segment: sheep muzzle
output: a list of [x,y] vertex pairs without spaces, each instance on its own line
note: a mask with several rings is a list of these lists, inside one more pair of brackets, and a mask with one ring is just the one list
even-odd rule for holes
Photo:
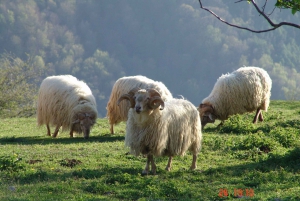
[[135,109],[135,110],[138,114],[141,113],[141,107],[140,106],[136,106]]

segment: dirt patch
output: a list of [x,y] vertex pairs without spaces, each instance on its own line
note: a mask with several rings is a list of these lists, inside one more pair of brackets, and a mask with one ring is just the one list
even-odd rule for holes
[[77,165],[83,163],[79,160],[73,159],[62,159],[64,160],[60,160],[59,162],[61,166],[69,167],[72,168],[76,166]]

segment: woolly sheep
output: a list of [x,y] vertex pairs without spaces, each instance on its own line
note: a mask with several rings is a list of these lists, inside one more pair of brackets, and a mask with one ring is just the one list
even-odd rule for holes
[[56,127],[52,137],[56,137],[61,126],[63,131],[70,130],[70,137],[73,137],[73,132],[79,133],[79,134],[83,133],[86,140],[89,136],[91,127],[94,125],[97,118],[97,113],[96,102],[94,97],[90,89],[87,84],[70,75],[61,75],[57,76],[50,76],[44,79],[41,84],[39,91],[37,105],[37,121],[39,126],[46,124],[47,128],[47,135],[51,137],[49,124]]
[[252,112],[256,110],[255,116],[252,123],[256,123],[258,118],[260,122],[263,121],[263,116],[261,110],[267,111],[269,105],[271,93],[272,81],[269,76],[267,72],[261,68],[255,67],[242,67],[237,70],[229,74],[221,75],[215,84],[213,89],[208,97],[203,100],[199,107],[200,116],[201,118],[202,128],[208,123],[213,123],[217,119],[222,120],[221,124],[231,115],[238,114],[242,114],[248,112]]
[[117,104],[116,104],[118,99],[122,94],[127,92],[131,89],[136,87],[145,88],[153,88],[157,90],[161,95],[163,100],[166,101],[172,99],[173,97],[171,93],[167,88],[162,82],[155,81],[144,76],[138,75],[137,76],[133,76],[123,77],[117,80],[114,85],[106,108],[107,110],[107,115],[106,115],[109,121],[110,127],[110,133],[114,135],[114,130],[113,128],[114,124],[117,124],[123,121],[127,121],[127,117],[128,111],[130,108],[129,104],[125,101],[120,104],[118,108]]
[[184,155],[188,149],[193,155],[193,160],[190,169],[195,169],[196,167],[197,155],[201,148],[202,135],[201,130],[201,124],[199,114],[195,106],[187,100],[181,99],[172,99],[166,102],[163,101],[159,92],[154,89],[144,89],[134,88],[127,94],[122,95],[118,100],[118,104],[123,100],[129,100],[131,107],[128,113],[128,119],[126,125],[125,145],[129,147],[131,153],[137,156],[142,154],[147,156],[146,166],[142,173],[147,175],[149,172],[149,166],[151,162],[151,170],[153,174],[156,174],[156,167],[153,156],[168,156],[169,158],[166,170],[170,172],[173,155]]

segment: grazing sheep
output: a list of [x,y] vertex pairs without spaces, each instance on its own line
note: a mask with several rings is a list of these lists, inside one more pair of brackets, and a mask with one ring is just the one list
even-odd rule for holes
[[171,165],[173,156],[178,155],[184,155],[188,149],[193,155],[193,160],[190,169],[195,169],[196,167],[197,155],[201,148],[202,135],[201,130],[201,124],[199,114],[195,106],[187,100],[181,99],[172,99],[166,102],[163,101],[159,92],[154,89],[144,89],[134,88],[127,94],[123,94],[118,100],[118,104],[123,100],[129,100],[131,107],[128,113],[128,118],[126,126],[125,144],[130,147],[131,153],[137,156],[141,154],[147,155],[147,161],[146,166],[142,173],[147,175],[149,172],[149,166],[151,162],[151,170],[153,174],[156,174],[156,167],[153,156],[168,156],[169,160],[165,170],[171,171]]
[[46,124],[47,128],[47,135],[50,136],[50,129],[49,125],[56,126],[56,128],[53,134],[53,137],[56,137],[61,126],[63,131],[66,130],[70,130],[70,137],[73,137],[73,132],[79,133],[83,133],[86,140],[89,136],[91,127],[94,125],[97,118],[97,113],[96,102],[94,97],[90,89],[85,83],[70,75],[62,75],[58,76],[52,76],[45,78],[41,84],[39,91],[37,105],[37,121],[39,126]]
[[128,92],[131,89],[136,87],[145,88],[153,88],[157,90],[161,95],[163,100],[166,101],[172,99],[173,97],[171,93],[167,88],[162,82],[155,81],[144,76],[135,76],[123,77],[117,80],[114,85],[106,108],[107,110],[107,115],[110,125],[110,130],[111,134],[115,134],[114,133],[113,125],[127,120],[127,115],[130,108],[129,104],[125,101],[120,104],[118,108],[117,103],[117,101],[120,96],[124,93]]
[[263,116],[261,110],[267,111],[269,105],[271,93],[272,81],[269,76],[267,72],[261,68],[255,67],[242,67],[237,70],[229,74],[223,75],[218,78],[210,95],[203,100],[199,107],[200,114],[202,126],[203,127],[208,123],[213,123],[217,119],[222,120],[221,124],[231,115],[238,114],[242,114],[248,112],[252,112],[256,110],[256,114],[253,120],[253,123],[256,123],[258,118],[260,122],[263,121]]

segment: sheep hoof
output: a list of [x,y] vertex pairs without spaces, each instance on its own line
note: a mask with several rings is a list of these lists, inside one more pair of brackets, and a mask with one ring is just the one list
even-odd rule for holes
[[[143,170],[141,175],[144,176],[150,175],[149,174],[149,172],[145,170]],[[151,171],[151,175],[156,175],[156,171]]]
[[164,169],[167,171],[171,171],[171,167],[168,167],[168,166]]
[[143,176],[147,176],[148,175],[148,171],[144,170],[143,170],[141,175]]

